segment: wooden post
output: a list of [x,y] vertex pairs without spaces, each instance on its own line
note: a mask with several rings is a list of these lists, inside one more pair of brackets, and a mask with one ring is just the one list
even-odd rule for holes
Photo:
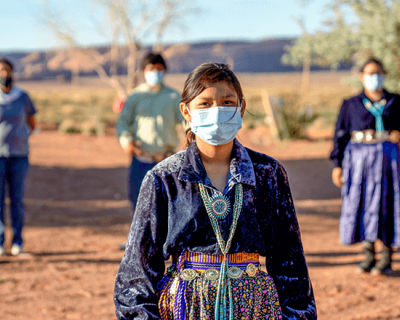
[[265,121],[269,128],[271,134],[274,139],[280,139],[279,132],[279,130],[273,110],[271,106],[268,91],[264,89],[261,94],[263,107],[264,107],[265,115],[266,113]]
[[308,55],[305,59],[304,57],[303,66],[301,80],[301,94],[302,98],[308,96],[309,89],[310,85],[310,74],[311,60],[309,56]]

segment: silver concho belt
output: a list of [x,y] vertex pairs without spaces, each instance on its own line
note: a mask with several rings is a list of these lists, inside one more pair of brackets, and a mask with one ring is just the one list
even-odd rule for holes
[[357,143],[367,143],[365,144],[372,143],[390,141],[394,143],[398,143],[400,139],[400,135],[398,131],[381,131],[369,130],[366,130],[362,131],[353,131],[351,134],[351,141]]
[[[203,272],[192,269],[185,269],[180,272],[180,277],[182,280],[189,281],[193,280],[198,277],[203,277],[208,280],[215,281],[219,279],[220,273],[219,269],[213,268],[209,268]],[[251,277],[254,277],[259,269],[260,269],[260,265],[256,266],[255,264],[251,263],[246,266],[244,270],[238,267],[234,266],[228,268],[228,277],[233,278],[231,279],[236,279],[240,278],[244,273]]]

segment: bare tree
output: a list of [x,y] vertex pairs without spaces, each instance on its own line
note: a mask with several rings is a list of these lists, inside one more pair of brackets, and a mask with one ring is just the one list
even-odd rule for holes
[[79,73],[80,67],[75,64],[91,64],[94,69],[102,80],[109,83],[113,87],[121,94],[126,93],[126,90],[120,82],[113,77],[109,76],[105,68],[101,63],[100,55],[97,50],[84,48],[77,43],[75,32],[65,23],[60,15],[52,11],[52,9],[48,0],[43,0],[43,5],[44,9],[43,11],[44,15],[43,19],[47,26],[54,32],[56,37],[64,43],[69,49],[69,54],[71,58],[78,56],[80,56],[79,62],[75,63],[73,68],[71,68],[73,76],[72,83],[80,83],[75,77],[79,77]]
[[[93,65],[94,69],[102,80],[108,83],[118,91],[119,95],[127,95],[133,87],[137,86],[137,79],[139,51],[146,39],[155,36],[154,50],[162,51],[161,41],[164,35],[170,28],[183,24],[187,15],[193,15],[196,11],[194,8],[193,1],[189,0],[92,0],[92,3],[98,8],[105,10],[112,36],[110,42],[111,48],[110,57],[111,65],[109,74],[105,67],[100,53],[96,50],[85,48],[76,41],[78,33],[70,29],[60,16],[53,11],[48,0],[42,0],[44,8],[44,22],[63,43],[67,45],[71,54],[78,53],[84,57]],[[120,50],[118,43],[119,39],[122,43],[121,48],[127,49],[128,53],[127,58],[127,64],[128,84],[124,86],[116,75],[117,65],[116,63]]]
[[[193,5],[188,7],[186,4],[187,0],[161,0],[160,4],[163,8],[163,13],[159,22],[155,26],[156,39],[153,45],[153,51],[155,52],[162,53],[164,50],[162,43],[162,39],[167,30],[176,27],[183,30],[185,26],[185,21],[184,17],[188,17],[192,16],[200,11],[200,10]],[[192,0],[192,5],[194,2]]]
[[[310,81],[311,59],[311,47],[309,43],[307,44],[309,45],[305,45],[304,50],[304,56],[302,70],[301,84],[301,88],[300,93],[301,93],[301,97],[304,101],[304,98],[308,95],[310,86]],[[302,36],[306,39],[309,35],[306,30],[305,22],[303,17],[302,17],[298,19],[298,23],[302,31]],[[308,1],[304,1],[302,2],[306,2]]]

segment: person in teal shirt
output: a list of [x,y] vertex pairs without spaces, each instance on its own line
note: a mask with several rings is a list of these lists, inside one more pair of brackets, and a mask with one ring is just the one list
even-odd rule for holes
[[120,143],[125,152],[132,156],[132,160],[128,176],[128,194],[134,211],[141,184],[147,172],[153,168],[160,161],[173,154],[180,142],[177,129],[177,125],[183,123],[183,118],[180,112],[179,106],[180,102],[180,93],[173,89],[164,85],[163,79],[167,69],[167,66],[162,56],[158,54],[149,53],[144,58],[141,65],[145,82],[134,89],[127,99],[116,124],[117,135]]

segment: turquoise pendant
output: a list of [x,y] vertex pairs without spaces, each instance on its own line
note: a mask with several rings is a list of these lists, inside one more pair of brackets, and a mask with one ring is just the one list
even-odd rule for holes
[[226,217],[230,211],[230,206],[231,208],[230,202],[225,196],[221,195],[218,195],[211,198],[209,204],[208,203],[209,210],[212,214],[213,217],[217,219],[222,219],[226,218]]

